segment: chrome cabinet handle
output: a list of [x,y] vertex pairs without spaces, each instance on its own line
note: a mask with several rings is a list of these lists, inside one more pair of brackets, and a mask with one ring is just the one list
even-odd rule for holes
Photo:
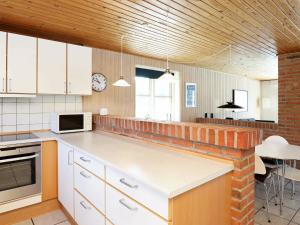
[[64,82],[64,93],[68,92],[67,91],[67,84],[65,80]]
[[36,155],[29,156],[19,157],[8,159],[0,160],[0,163],[3,163],[15,161],[25,160],[35,158],[39,156],[39,154],[34,154]]
[[84,201],[81,201],[80,204],[84,209],[89,210],[92,208],[88,207]]
[[68,93],[71,93],[71,89],[70,91],[71,87],[71,82],[68,82]]
[[84,162],[89,162],[90,164],[91,160],[84,157],[80,157],[80,159]]
[[125,199],[120,199],[119,202],[121,204],[128,209],[132,211],[136,211],[139,209],[136,207],[132,207],[127,204]]
[[137,189],[138,187],[138,185],[133,185],[127,182],[125,178],[123,178],[119,180],[120,182],[121,183],[128,187],[133,189]]
[[70,150],[68,153],[68,165],[73,165],[71,162],[70,157],[70,153],[74,152],[72,151],[74,150]]
[[79,173],[85,178],[91,178],[91,176],[90,176],[84,173],[86,172],[82,171]]

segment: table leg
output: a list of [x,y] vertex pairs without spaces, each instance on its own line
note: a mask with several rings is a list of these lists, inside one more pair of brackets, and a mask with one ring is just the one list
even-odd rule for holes
[[284,191],[285,175],[285,170],[286,164],[285,160],[283,160],[282,171],[281,182],[281,186],[280,201],[280,215],[282,215],[282,210],[284,195]]

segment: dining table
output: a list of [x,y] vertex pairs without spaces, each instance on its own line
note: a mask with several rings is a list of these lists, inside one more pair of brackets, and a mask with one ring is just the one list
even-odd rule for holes
[[[282,213],[282,208],[284,201],[284,195],[285,175],[287,162],[291,161],[294,162],[298,160],[300,160],[300,146],[286,143],[282,143],[272,142],[263,141],[262,144],[256,146],[255,149],[255,154],[263,158],[265,158],[274,159],[278,161],[282,161],[282,165],[280,167],[281,171],[282,172],[278,174],[282,176],[280,182],[279,187],[280,195],[279,193],[280,207],[280,216]],[[295,162],[294,165],[296,164]]]

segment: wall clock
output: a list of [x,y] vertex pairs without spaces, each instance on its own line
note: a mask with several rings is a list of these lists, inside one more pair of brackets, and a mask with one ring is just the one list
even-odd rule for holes
[[107,79],[103,74],[99,73],[96,73],[92,75],[92,89],[95,91],[100,92],[104,90],[107,86]]

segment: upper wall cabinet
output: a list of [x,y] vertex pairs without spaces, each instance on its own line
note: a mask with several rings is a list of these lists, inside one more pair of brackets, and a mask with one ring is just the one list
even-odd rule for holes
[[92,93],[91,83],[92,67],[92,49],[87,47],[80,46],[69,44],[67,46],[67,77],[68,81],[67,86],[67,90],[68,94],[87,95],[91,95]]
[[38,39],[38,93],[43,94],[66,94],[66,43],[64,43],[42,39]]
[[0,32],[0,93],[4,93],[6,90],[6,84],[5,86],[6,80],[6,42],[6,37],[7,33],[3,32]]
[[7,46],[7,93],[32,94],[36,94],[36,90],[37,82],[36,84],[37,60],[37,38],[30,37],[16,34],[8,33]]

